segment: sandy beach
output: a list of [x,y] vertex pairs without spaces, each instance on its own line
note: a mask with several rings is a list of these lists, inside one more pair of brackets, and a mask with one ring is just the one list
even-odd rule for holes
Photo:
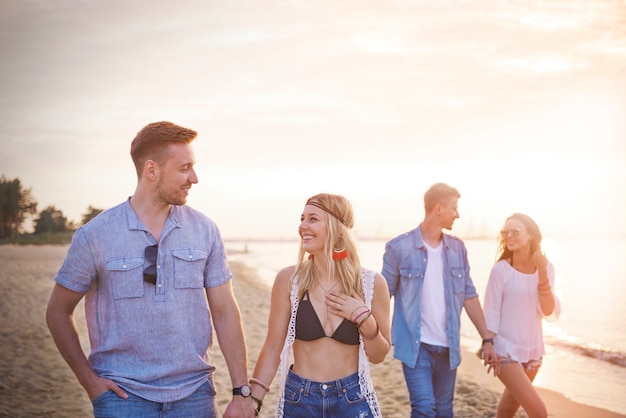
[[[91,405],[85,393],[59,354],[45,324],[45,308],[53,283],[53,279],[65,256],[67,245],[21,246],[2,245],[0,249],[0,345],[0,417],[87,417],[91,415]],[[265,337],[270,289],[256,278],[254,268],[238,263],[231,263],[234,279],[233,284],[242,313],[248,348],[250,373]],[[495,416],[495,408],[502,386],[497,379],[487,375],[479,360],[471,352],[465,352],[458,376],[455,405],[455,416],[463,418],[490,417]],[[384,363],[372,366],[373,379],[383,414],[387,418],[405,417],[409,416],[408,397],[399,362],[390,353]],[[548,408],[550,417],[565,418],[617,418],[623,415],[573,402],[558,393],[539,389]],[[229,401],[231,386],[226,368],[216,341],[210,352],[217,369],[216,382],[220,412]],[[275,378],[261,415],[265,417],[273,416],[278,382]],[[81,303],[75,315],[84,350],[89,350]],[[518,412],[517,417],[525,417],[524,412]]]

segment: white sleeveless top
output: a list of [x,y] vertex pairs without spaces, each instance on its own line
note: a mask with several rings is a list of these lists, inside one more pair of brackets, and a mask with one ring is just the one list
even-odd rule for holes
[[[296,277],[293,281],[290,297],[291,305],[291,315],[289,323],[287,336],[280,356],[281,360],[279,370],[281,375],[280,380],[280,396],[277,407],[276,418],[283,418],[284,396],[285,385],[291,362],[291,347],[295,340],[295,323],[299,304],[298,295],[299,286]],[[368,359],[364,347],[363,337],[359,335],[359,361],[358,369],[359,383],[361,392],[366,399],[371,410],[374,418],[382,418],[371,379]],[[373,297],[375,272],[362,268],[361,279],[365,297],[365,302],[368,309],[371,309],[371,302]]]

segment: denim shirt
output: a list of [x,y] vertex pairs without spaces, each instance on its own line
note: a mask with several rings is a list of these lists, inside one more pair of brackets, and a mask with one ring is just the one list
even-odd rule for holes
[[[421,295],[427,260],[427,254],[420,227],[388,241],[384,252],[382,274],[385,278],[389,288],[390,296],[395,297],[392,327],[392,343],[394,347],[394,357],[398,359],[411,368],[416,365],[420,344]],[[460,316],[465,300],[478,296],[469,273],[469,267],[466,248],[462,241],[454,236],[443,234],[443,276],[446,310],[446,320],[451,369],[457,368],[460,363]]]
[[153,236],[137,217],[127,201],[102,213],[76,231],[63,264],[55,280],[59,284],[73,291],[85,294],[85,313],[91,348],[89,359],[91,366],[98,375],[112,380],[131,393],[156,402],[172,402],[189,396],[212,376],[215,368],[209,362],[208,349],[212,342],[212,329],[205,289],[223,284],[231,278],[221,235],[216,225],[206,216],[186,206],[172,206],[158,243],[156,285],[144,282],[143,271],[152,262],[144,258],[145,247],[156,244]]

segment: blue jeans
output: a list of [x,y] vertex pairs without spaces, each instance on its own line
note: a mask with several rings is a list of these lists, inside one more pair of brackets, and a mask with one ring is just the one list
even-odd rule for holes
[[344,378],[327,382],[316,382],[301,377],[290,370],[287,377],[285,389],[284,418],[291,418],[357,418],[373,417],[372,412],[366,399],[361,393],[359,383],[358,372]]
[[130,398],[126,399],[121,398],[111,390],[100,395],[92,401],[95,418],[213,418],[217,416],[216,412],[215,391],[212,382],[208,381],[189,397],[173,402],[160,403],[147,400],[127,392]]
[[413,369],[403,364],[404,375],[409,392],[411,407],[411,418],[453,418],[453,404],[456,376],[456,369],[450,369],[449,352],[448,348],[428,344],[421,342],[417,362]]

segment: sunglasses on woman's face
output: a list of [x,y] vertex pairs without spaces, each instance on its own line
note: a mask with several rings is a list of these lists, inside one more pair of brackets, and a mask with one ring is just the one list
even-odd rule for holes
[[516,228],[506,229],[501,230],[500,233],[503,239],[509,236],[510,233],[512,237],[517,238],[522,231],[521,228],[517,227]]
[[144,283],[145,282],[155,285],[156,284],[157,274],[156,263],[158,251],[158,244],[156,245],[147,246],[144,251],[144,256],[151,264],[146,267],[143,272]]

